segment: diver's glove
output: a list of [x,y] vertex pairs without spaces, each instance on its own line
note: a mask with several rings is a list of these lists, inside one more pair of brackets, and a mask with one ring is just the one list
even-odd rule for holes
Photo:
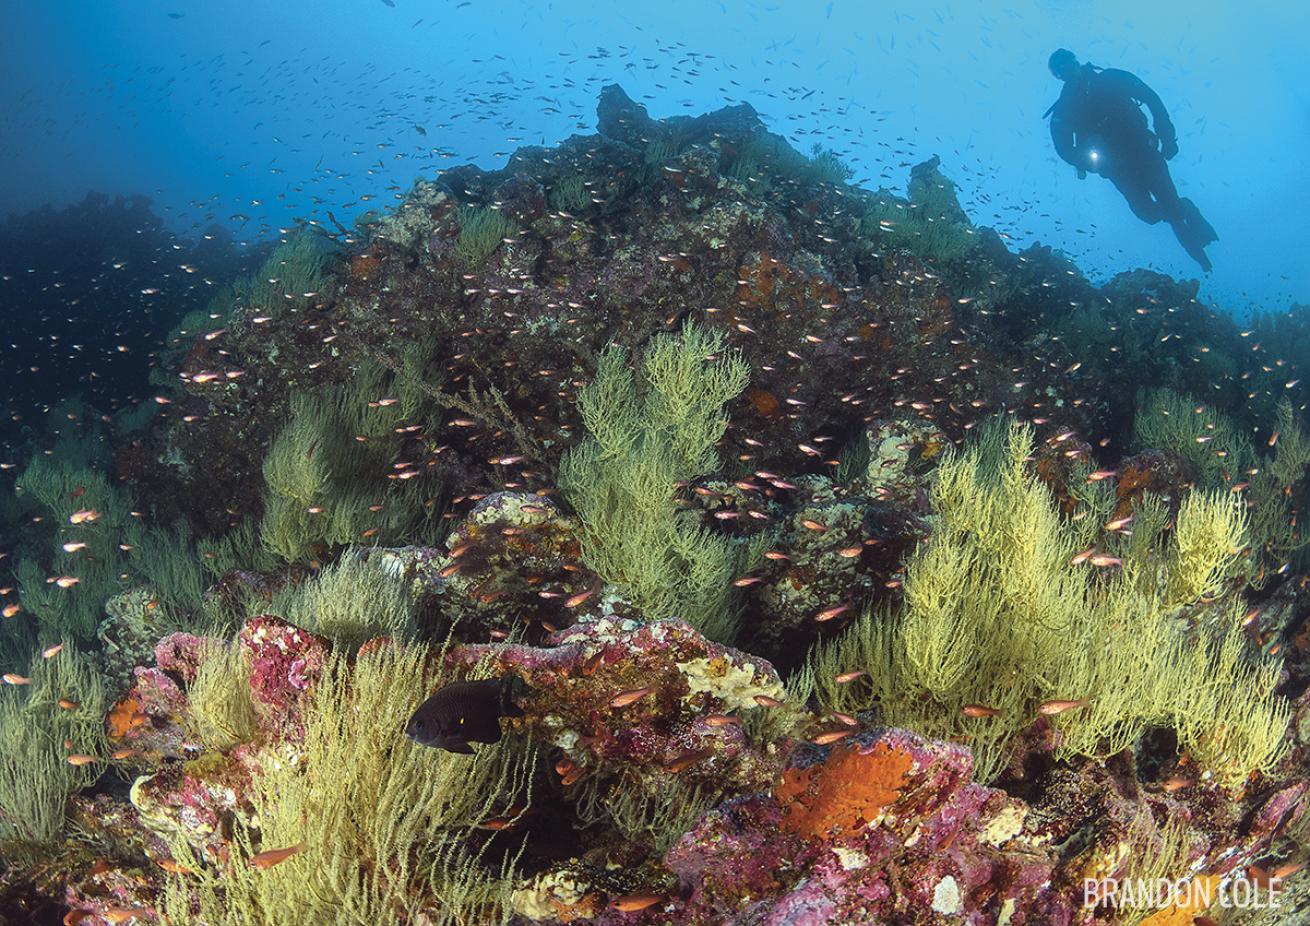
[[1169,126],[1167,132],[1161,134],[1161,153],[1165,160],[1170,160],[1176,156],[1179,151],[1176,136]]

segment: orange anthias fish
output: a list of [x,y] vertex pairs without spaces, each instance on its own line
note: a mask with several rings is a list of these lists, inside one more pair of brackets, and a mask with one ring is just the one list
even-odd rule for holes
[[1286,862],[1271,870],[1265,866],[1252,864],[1248,868],[1248,876],[1255,886],[1262,888],[1269,888],[1273,881],[1283,879],[1301,870],[1304,866],[1305,862]]
[[307,846],[302,842],[285,848],[262,851],[250,857],[249,862],[252,867],[259,869],[267,869],[275,866],[303,851]]
[[617,910],[625,912],[633,912],[643,910],[667,899],[665,895],[642,892],[618,896],[608,905]]
[[705,748],[686,752],[665,763],[662,767],[665,771],[675,774],[684,770],[692,765],[699,763],[713,756],[715,751],[711,748]]
[[639,688],[623,691],[611,698],[608,704],[614,708],[621,708],[631,704],[652,693],[655,689],[651,686],[647,686]]
[[596,590],[593,588],[573,595],[566,599],[564,606],[567,608],[573,608],[579,606],[595,594]]
[[1095,548],[1088,548],[1077,553],[1070,559],[1069,564],[1072,565],[1080,565],[1093,555],[1096,551]]
[[1270,873],[1274,878],[1283,879],[1287,878],[1303,869],[1306,865],[1306,861],[1289,861],[1280,865]]
[[1051,700],[1045,702],[1038,706],[1038,713],[1047,716],[1054,716],[1065,712],[1071,710],[1087,706],[1089,702],[1086,698],[1075,700]]
[[566,786],[570,785],[580,779],[584,773],[584,769],[566,756],[560,759],[554,766],[556,772],[561,778],[561,785]]
[[841,604],[843,605],[834,606],[821,611],[814,616],[814,620],[818,622],[822,622],[833,619],[851,609],[849,604]]
[[500,816],[490,818],[479,823],[475,824],[476,828],[491,830],[496,831],[508,829],[516,825],[518,821],[517,817]]

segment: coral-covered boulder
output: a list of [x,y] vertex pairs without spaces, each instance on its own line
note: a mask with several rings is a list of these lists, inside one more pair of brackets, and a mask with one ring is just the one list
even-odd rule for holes
[[[177,758],[187,755],[193,740],[193,728],[186,693],[175,677],[162,667],[137,667],[134,671],[135,682],[129,692],[114,705],[107,718],[106,733],[109,743],[122,755],[137,754],[148,759]],[[165,655],[165,664],[174,665],[168,658],[169,638],[159,644]]]
[[245,624],[239,635],[241,649],[251,664],[250,687],[262,723],[271,730],[282,731],[299,726],[307,694],[322,672],[329,652],[328,642],[321,637],[290,625],[276,617],[266,615],[254,618]]
[[[63,866],[66,877],[62,900],[69,910],[66,921],[88,926],[106,926],[129,921],[129,916],[135,916],[138,923],[152,922],[163,869],[146,854],[158,859],[151,835],[142,825],[136,809],[129,803],[102,794],[91,797],[77,797],[70,801],[69,816],[84,837],[79,852]],[[11,918],[3,922],[30,922]],[[11,915],[16,911],[5,909]]]
[[752,742],[741,730],[741,712],[775,710],[785,693],[776,671],[764,660],[712,642],[682,620],[668,619],[645,624],[609,615],[559,631],[548,639],[549,647],[474,644],[455,647],[447,657],[453,664],[469,669],[488,659],[497,673],[515,672],[534,692],[524,703],[527,714],[515,726],[562,749],[566,755],[557,768],[567,784],[591,774],[625,773],[632,788],[656,790],[675,775],[685,782],[703,781],[741,791],[761,790],[773,778],[781,758],[776,746]]
[[[902,419],[881,419],[870,423],[864,434],[864,442],[867,447],[867,462],[864,467],[863,486],[881,499],[893,498],[907,504],[919,499],[929,489],[929,477],[941,454],[950,444],[949,439],[931,422],[918,418]],[[863,462],[864,453],[855,458]]]
[[195,680],[203,650],[206,646],[222,642],[212,638],[203,638],[186,632],[175,632],[161,639],[154,647],[153,651],[157,668],[162,671],[179,677],[185,685],[191,685]]
[[1043,845],[1066,845],[1052,878],[1056,889],[1069,898],[1080,916],[1091,917],[1096,911],[1096,890],[1084,895],[1086,884],[1108,885],[1156,876],[1162,864],[1209,880],[1244,875],[1268,857],[1281,833],[1310,811],[1310,782],[1302,780],[1238,801],[1211,781],[1198,779],[1194,767],[1163,768],[1161,783],[1140,783],[1131,759],[1123,755],[1107,764],[1085,761],[1072,766],[1055,767],[1042,777],[1023,829]]
[[795,756],[770,796],[759,795],[728,804],[709,814],[666,855],[666,863],[680,877],[686,902],[676,922],[692,924],[849,924],[883,922],[1059,925],[1071,922],[1070,904],[1051,890],[1052,852],[1024,831],[1026,806],[1001,791],[971,783],[972,759],[966,748],[929,741],[902,730],[885,729],[864,734],[828,749],[806,747]]
[[803,476],[794,479],[796,490],[778,519],[776,541],[758,573],[759,583],[749,587],[748,626],[751,650],[765,653],[786,669],[794,668],[815,638],[843,629],[866,608],[898,588],[896,577],[908,549],[927,532],[921,518],[901,505],[842,490],[823,477]]
[[647,872],[644,889],[607,887],[604,879],[580,864],[562,866],[524,885],[516,895],[516,911],[527,921],[568,923],[584,912],[586,921],[608,926],[638,922],[699,926],[852,926],[881,923],[1059,926],[1072,923],[1073,904],[1051,886],[1056,853],[1026,829],[1026,805],[1001,791],[972,783],[972,757],[963,747],[927,740],[902,730],[882,729],[861,734],[831,748],[805,747],[797,751],[769,791],[733,798],[707,813],[666,852],[662,861],[678,883],[662,883]]
[[183,764],[169,764],[153,774],[139,776],[132,785],[130,797],[143,827],[166,844],[177,841],[187,844],[196,855],[216,862],[225,859],[234,820],[249,821],[249,806],[246,797],[257,769],[257,758],[246,747],[239,747],[228,755],[214,753]]
[[[223,641],[175,632],[160,640],[154,649],[156,666],[135,668],[135,684],[114,707],[107,718],[107,734],[110,744],[122,750],[121,757],[130,761],[193,757],[199,753],[196,722],[191,712],[188,688],[195,680],[202,650],[206,645],[220,646]],[[280,736],[297,728],[305,696],[321,673],[329,649],[324,639],[269,615],[250,619],[239,634],[241,648],[250,665],[250,690],[264,731]]]
[[554,502],[536,493],[496,492],[480,500],[448,537],[445,551],[392,553],[420,596],[430,597],[445,626],[453,625],[460,639],[481,639],[504,636],[525,623],[533,636],[568,625],[583,616],[599,614],[601,580],[582,564],[582,552],[575,521],[565,516]]

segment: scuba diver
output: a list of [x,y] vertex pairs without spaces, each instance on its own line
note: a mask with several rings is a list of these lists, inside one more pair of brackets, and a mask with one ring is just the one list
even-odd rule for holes
[[[1219,238],[1191,200],[1179,197],[1166,162],[1178,153],[1175,130],[1158,95],[1130,72],[1082,64],[1068,49],[1059,49],[1049,57],[1050,72],[1065,84],[1059,98],[1045,114],[1051,117],[1050,130],[1057,154],[1076,169],[1081,180],[1089,171],[1108,178],[1126,199],[1135,215],[1151,225],[1163,220],[1170,225],[1183,248],[1208,273],[1212,266],[1203,248]],[[1155,133],[1151,132],[1140,106],[1144,104],[1151,112]]]

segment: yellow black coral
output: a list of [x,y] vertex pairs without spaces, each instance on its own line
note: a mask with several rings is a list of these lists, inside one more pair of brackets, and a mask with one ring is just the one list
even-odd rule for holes
[[[1010,740],[1045,714],[1056,728],[1055,755],[1104,757],[1131,747],[1148,726],[1172,727],[1184,747],[1225,786],[1236,787],[1252,772],[1269,770],[1282,755],[1289,712],[1286,700],[1274,694],[1280,664],[1250,652],[1239,629],[1244,605],[1234,594],[1215,600],[1241,566],[1247,519],[1228,493],[1191,493],[1167,542],[1146,545],[1124,544],[1117,556],[1079,557],[1080,528],[1063,518],[1051,494],[1025,466],[1034,442],[1029,427],[993,426],[977,444],[942,461],[931,493],[938,520],[936,532],[907,563],[904,606],[897,614],[866,615],[841,637],[811,655],[817,692],[823,707],[850,712],[877,706],[884,721],[938,738],[967,742],[974,750],[979,778],[991,779],[1006,765]],[[836,675],[861,668],[869,673],[853,684],[838,684]],[[1056,712],[1050,704],[1077,701],[1078,706]],[[1189,621],[1184,617],[1204,610],[1210,619]]]

